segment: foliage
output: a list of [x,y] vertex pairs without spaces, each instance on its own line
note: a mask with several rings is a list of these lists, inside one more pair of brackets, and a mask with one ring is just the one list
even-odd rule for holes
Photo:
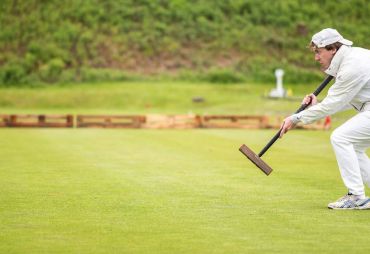
[[246,80],[245,79],[242,75],[241,75],[232,71],[233,70],[211,70],[210,72],[205,75],[204,80],[213,83],[225,83],[223,84],[232,83],[240,83]]
[[370,34],[368,16],[370,6],[366,0],[338,1],[319,1],[289,0],[280,1],[270,0],[261,1],[257,0],[194,0],[190,1],[182,0],[68,0],[64,1],[50,0],[3,0],[0,9],[0,84],[19,84],[40,81],[50,83],[62,81],[65,72],[74,74],[68,77],[76,81],[93,80],[95,76],[81,76],[82,69],[94,70],[100,78],[105,75],[107,69],[121,70],[125,73],[133,73],[149,76],[161,74],[179,74],[182,70],[199,71],[212,74],[214,69],[225,70],[232,76],[243,77],[250,80],[271,81],[274,67],[283,67],[294,72],[288,77],[291,82],[300,82],[303,74],[305,80],[316,80],[319,75],[313,60],[305,48],[313,33],[325,27],[334,27],[359,46],[368,47]]

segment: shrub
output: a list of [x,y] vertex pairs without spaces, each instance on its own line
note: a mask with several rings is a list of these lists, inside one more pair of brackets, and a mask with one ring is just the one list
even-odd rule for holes
[[[127,76],[120,71],[106,70],[121,68],[126,73],[137,70],[132,62],[146,63],[152,68],[151,64],[159,59],[164,62],[157,68],[168,68],[163,70],[163,76],[173,74],[173,68],[169,67],[174,61],[182,63],[176,70],[186,69],[194,73],[191,78],[220,83],[229,83],[240,82],[247,78],[254,81],[269,82],[274,80],[274,68],[283,68],[292,73],[286,77],[294,82],[317,79],[317,73],[309,71],[314,67],[312,58],[308,58],[305,48],[313,33],[325,27],[333,26],[357,45],[363,47],[369,47],[370,31],[368,27],[367,15],[370,11],[370,6],[366,0],[339,1],[335,2],[314,0],[305,5],[296,0],[247,0],[226,1],[222,0],[170,0],[157,1],[147,0],[104,1],[90,0],[78,1],[66,0],[63,5],[58,1],[22,1],[2,0],[0,6],[0,80],[4,84],[12,84],[29,83],[36,78],[45,82],[58,82],[66,80],[126,80]],[[231,55],[232,64],[225,70],[216,69],[224,63],[209,56],[218,56],[220,52]],[[132,66],[128,70],[121,66]]]
[[59,80],[59,77],[63,70],[65,66],[65,64],[62,59],[57,58],[51,60],[40,68],[40,76],[43,82],[44,81],[45,81],[49,83],[53,83]]
[[18,85],[23,84],[27,82],[27,74],[25,69],[21,63],[14,62],[5,65],[0,68],[0,85]]
[[240,74],[234,71],[226,69],[219,69],[221,70],[214,69],[205,74],[204,79],[206,81],[213,83],[221,83],[225,84],[238,83],[245,81],[245,78]]

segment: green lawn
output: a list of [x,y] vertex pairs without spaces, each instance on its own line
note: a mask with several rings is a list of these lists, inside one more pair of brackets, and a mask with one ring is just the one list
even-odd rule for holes
[[334,200],[345,193],[329,142],[329,132],[317,131],[291,131],[283,140],[279,140],[264,157],[275,171],[267,177],[251,164],[237,149],[244,142],[257,153],[273,135],[275,131],[243,130],[137,130],[87,129],[0,129],[0,187],[0,253],[200,253],[370,253],[370,223],[368,211],[333,211],[326,208],[327,203]]
[[[277,100],[268,100],[262,96],[276,86],[272,84],[267,85],[249,84],[239,84],[221,85],[205,83],[163,82],[135,82],[115,83],[81,84],[32,88],[0,88],[0,108],[3,112],[26,113],[53,112],[68,113],[72,112],[85,113],[107,112],[132,114],[143,113],[171,113],[182,114],[190,112],[203,114],[207,113],[214,114],[228,113],[233,114],[273,114],[290,113],[298,107],[299,101]],[[315,89],[315,85],[289,86],[293,91],[295,96],[301,96]],[[204,103],[192,103],[192,97],[204,97]]]
[[[370,223],[368,211],[330,211],[325,206],[346,192],[341,181],[329,140],[330,132],[300,130],[289,132],[283,140],[279,140],[262,158],[275,170],[268,178],[237,150],[243,142],[258,153],[274,134],[274,130],[144,130],[112,129],[16,129],[0,128],[0,253],[177,253],[344,253],[369,253]],[[262,96],[275,85],[238,84],[232,85],[193,84],[181,82],[173,83],[132,83],[81,84],[32,88],[0,88],[0,113],[66,113],[145,114],[157,113],[168,114],[251,114],[288,115],[299,107],[299,101],[269,100]],[[293,87],[294,95],[301,96],[314,90],[315,85]],[[334,125],[338,125],[352,113],[341,113],[334,117]],[[192,97],[203,96],[206,102],[199,104],[192,103]]]

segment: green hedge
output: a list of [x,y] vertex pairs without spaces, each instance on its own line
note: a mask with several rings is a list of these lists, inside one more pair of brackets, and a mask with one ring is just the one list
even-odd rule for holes
[[[104,77],[109,69],[122,71],[124,77],[128,73],[150,77],[154,75],[168,76],[179,75],[185,70],[196,73],[208,73],[202,77],[217,82],[238,82],[245,79],[265,82],[273,79],[273,67],[284,67],[287,71],[287,78],[291,83],[317,79],[318,73],[314,71],[317,67],[306,47],[313,33],[325,27],[335,27],[358,46],[370,47],[370,24],[368,17],[370,6],[367,0],[329,1],[314,0],[309,2],[301,0],[176,0],[69,0],[62,1],[52,0],[31,0],[25,1],[3,0],[0,6],[0,85],[27,84],[35,82],[56,83],[65,79],[91,81]],[[95,75],[81,75],[81,69],[94,70]],[[109,74],[109,78],[125,79],[117,74]]]

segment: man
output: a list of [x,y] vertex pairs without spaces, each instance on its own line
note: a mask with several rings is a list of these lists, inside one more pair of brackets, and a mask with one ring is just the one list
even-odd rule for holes
[[370,147],[370,50],[356,47],[351,47],[352,42],[342,37],[335,29],[327,28],[315,34],[312,39],[310,46],[315,55],[315,60],[321,64],[322,69],[326,74],[334,76],[335,82],[330,88],[327,95],[321,103],[317,103],[316,97],[312,94],[305,97],[302,103],[309,104],[309,108],[297,114],[292,115],[286,118],[282,124],[280,138],[299,122],[307,124],[350,107],[354,108],[358,113],[334,131],[331,136],[331,142],[334,149],[341,175],[344,183],[348,190],[347,194],[336,201],[328,204],[328,208],[333,209],[370,209],[370,198],[365,197],[365,192],[364,183],[370,187],[370,161],[366,153],[366,149]]

